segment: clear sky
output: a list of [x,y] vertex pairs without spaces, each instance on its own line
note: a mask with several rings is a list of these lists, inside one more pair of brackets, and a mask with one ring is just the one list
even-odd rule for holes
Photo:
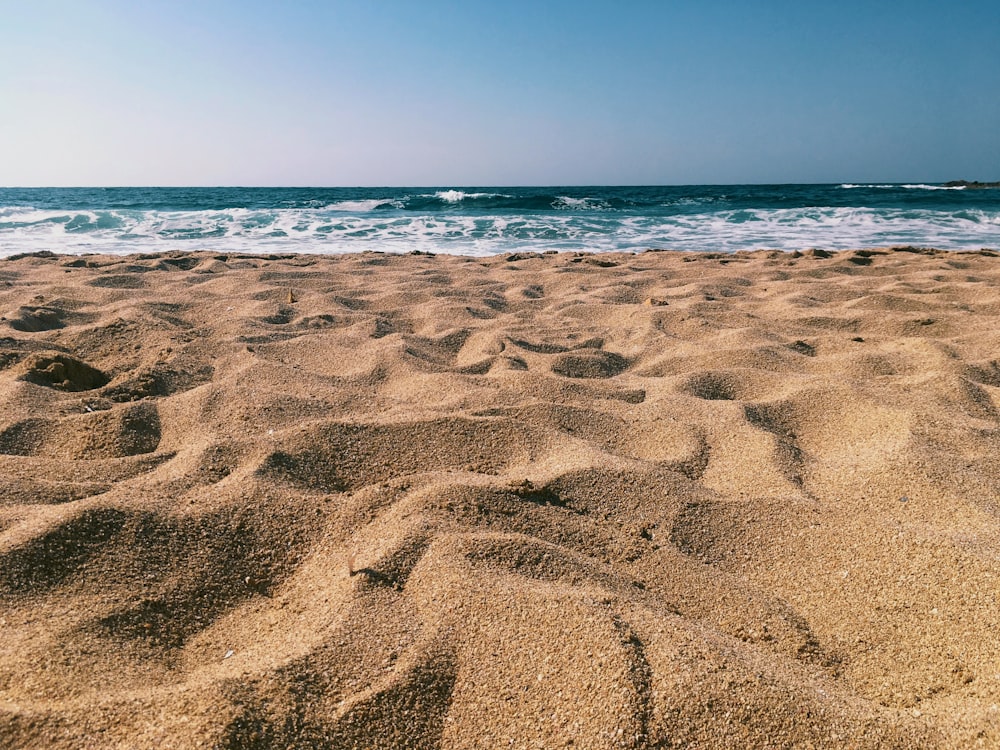
[[599,2],[587,0],[285,0],[0,0],[0,185],[511,185],[642,184],[1000,180],[1000,2],[996,0],[676,0]]

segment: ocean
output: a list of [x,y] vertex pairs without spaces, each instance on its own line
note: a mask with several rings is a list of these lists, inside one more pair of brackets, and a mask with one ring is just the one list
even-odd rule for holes
[[834,184],[629,187],[240,188],[0,188],[0,257],[32,252],[129,254],[182,250],[205,250],[247,253],[340,253],[372,250],[399,253],[416,251],[481,256],[516,251],[639,251],[650,249],[722,252],[766,248],[790,251],[809,248],[838,249],[906,245],[962,250],[1000,247],[1000,189],[975,189],[926,184]]

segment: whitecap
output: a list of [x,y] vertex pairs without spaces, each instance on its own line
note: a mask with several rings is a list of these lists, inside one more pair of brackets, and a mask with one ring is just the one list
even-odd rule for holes
[[503,194],[497,193],[479,192],[469,193],[459,190],[450,189],[436,192],[432,195],[423,195],[420,197],[433,197],[448,203],[457,203],[469,199],[473,200],[510,197]]
[[324,207],[329,210],[341,212],[359,212],[364,213],[384,207],[401,208],[403,203],[396,199],[381,198],[383,199],[349,200],[341,201],[330,204]]
[[558,196],[552,204],[552,208],[556,209],[583,210],[606,210],[610,207],[605,201],[598,199],[588,197],[576,198],[565,196]]
[[[467,213],[432,211],[402,215],[395,212],[345,212],[311,208],[267,208],[190,211],[115,211],[113,223],[87,211],[40,211],[24,207],[0,217],[0,256],[33,251],[133,253],[181,249],[255,253],[260,252],[337,253],[371,250],[406,252],[413,250],[482,256],[518,250],[553,250],[628,251],[656,247],[695,251],[731,251],[763,247],[790,250],[818,247],[837,249],[907,244],[954,249],[1000,248],[1000,212],[969,208],[958,212],[908,208],[881,209],[857,207],[749,208],[662,215],[590,210]],[[574,199],[587,207],[589,199]],[[68,232],[66,225],[80,217]]]
[[899,186],[900,187],[906,189],[937,190],[964,190],[967,188],[963,185],[951,186],[923,184],[904,184]]

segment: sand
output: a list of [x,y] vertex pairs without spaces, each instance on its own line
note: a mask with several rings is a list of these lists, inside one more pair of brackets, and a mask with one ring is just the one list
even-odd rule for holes
[[0,261],[0,625],[0,748],[786,748],[960,748],[1000,746],[1000,257],[905,248],[835,253],[515,255],[487,258],[379,254],[261,257],[199,253],[120,257],[26,256]]

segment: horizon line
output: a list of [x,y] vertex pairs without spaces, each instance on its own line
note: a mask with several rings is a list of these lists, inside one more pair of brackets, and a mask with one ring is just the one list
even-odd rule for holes
[[943,185],[949,182],[962,182],[988,184],[994,182],[987,180],[970,180],[962,178],[945,180],[876,180],[817,182],[741,182],[671,183],[537,183],[509,184],[473,183],[401,184],[339,185],[299,184],[89,184],[21,185],[2,185],[0,190],[57,189],[303,189],[357,189],[446,188],[581,188],[596,187],[609,188],[700,187],[771,186],[894,185],[926,184],[931,185]]

